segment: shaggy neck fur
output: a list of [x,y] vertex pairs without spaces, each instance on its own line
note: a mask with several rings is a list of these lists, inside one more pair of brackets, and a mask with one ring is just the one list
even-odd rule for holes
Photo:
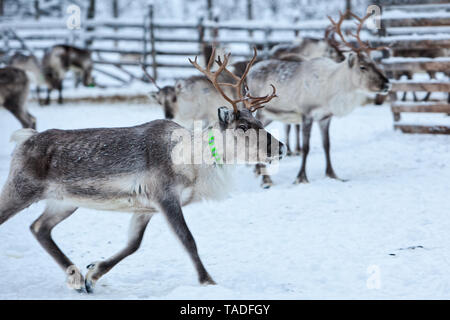
[[339,63],[335,69],[330,75],[329,79],[330,79],[329,83],[338,85],[330,85],[328,92],[330,99],[330,105],[333,109],[331,114],[338,116],[343,116],[349,113],[359,106],[363,100],[364,96],[363,90],[352,82],[352,69],[348,65],[348,61],[344,60],[343,62]]
[[[202,164],[193,165],[196,174],[197,180],[195,184],[195,199],[222,199],[226,197],[233,186],[232,181],[233,181],[232,176],[235,166],[234,164],[226,164],[226,158],[224,154],[223,143],[216,143],[220,139],[224,139],[225,132],[220,129],[219,123],[215,123],[214,125],[208,127],[202,131],[202,151],[203,159]],[[217,165],[211,153],[211,149],[209,143],[209,133],[211,129],[214,134],[216,151],[218,155],[224,164],[220,166]],[[217,135],[220,131],[221,136]]]

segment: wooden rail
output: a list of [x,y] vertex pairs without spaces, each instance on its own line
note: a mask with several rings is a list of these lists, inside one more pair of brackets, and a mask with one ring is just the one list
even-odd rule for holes
[[[389,35],[373,41],[380,45],[388,45],[394,54],[408,54],[412,57],[394,57],[381,60],[385,70],[392,75],[401,74],[406,71],[412,74],[419,72],[427,72],[431,74],[442,72],[448,76],[450,72],[450,58],[446,52],[450,52],[450,12],[442,12],[443,8],[450,9],[449,1],[439,0],[387,0],[379,2],[384,6],[384,11],[395,10],[404,10],[409,15],[401,19],[392,19],[388,18],[383,20],[386,30],[385,34]],[[392,79],[392,89],[390,94],[391,102],[391,110],[395,120],[394,128],[406,133],[450,134],[450,126],[438,125],[419,125],[398,123],[401,119],[401,113],[437,113],[450,114],[450,80],[440,80],[419,81],[411,80],[398,80]],[[416,100],[416,91],[427,92],[426,99],[429,99],[431,92],[441,92],[448,93],[448,101],[438,100],[420,101],[397,101],[397,92],[405,92],[402,100],[406,99],[406,92],[414,92],[414,100]],[[426,58],[427,54],[433,58]],[[415,33],[416,29],[421,31]],[[426,8],[427,13],[423,13]],[[389,12],[385,15],[389,17]]]

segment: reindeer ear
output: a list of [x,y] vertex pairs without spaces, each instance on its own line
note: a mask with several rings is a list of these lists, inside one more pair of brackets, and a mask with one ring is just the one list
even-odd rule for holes
[[356,54],[352,52],[348,55],[347,59],[349,67],[352,68],[354,66],[356,58]]
[[224,125],[230,124],[230,123],[234,121],[235,117],[235,113],[226,107],[222,106],[223,107],[218,108],[218,114],[219,122]]

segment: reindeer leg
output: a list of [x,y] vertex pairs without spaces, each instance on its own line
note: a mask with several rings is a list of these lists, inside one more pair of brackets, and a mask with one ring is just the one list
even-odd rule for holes
[[41,99],[40,94],[41,90],[40,86],[36,86],[36,94],[37,100],[39,105],[43,105],[43,101]]
[[285,126],[286,142],[287,151],[286,155],[288,156],[292,156],[292,152],[290,148],[290,134],[291,126],[290,124],[286,124]]
[[54,227],[74,213],[77,209],[76,207],[63,205],[57,202],[49,201],[43,214],[36,220],[33,223],[30,227],[32,233],[41,245],[53,258],[67,275],[67,286],[80,292],[84,292],[84,281],[83,276],[79,270],[75,265],[60,249],[53,240],[51,236],[51,232]]
[[302,163],[300,171],[294,183],[294,184],[303,183],[307,183],[309,182],[306,175],[306,164],[307,158],[309,151],[310,136],[313,122],[312,118],[303,117],[302,136],[303,141],[302,154]]
[[85,285],[88,293],[92,293],[95,285],[99,278],[108,272],[117,264],[125,258],[137,251],[140,246],[147,226],[153,214],[142,214],[134,213],[130,222],[128,243],[125,248],[106,260],[92,263],[87,266],[89,270],[86,276]]
[[62,93],[63,87],[62,80],[61,80],[58,85],[58,94],[59,94],[58,98],[58,102],[59,104],[63,104],[63,98]]
[[262,177],[261,187],[264,189],[268,189],[273,185],[273,181],[272,181],[270,176],[267,174],[266,165],[264,164],[256,164],[255,168],[255,172],[257,175],[261,175]]
[[47,88],[47,96],[45,101],[45,105],[50,105],[50,100],[51,90],[52,90],[51,88]]
[[296,146],[295,153],[296,155],[300,155],[302,153],[302,149],[300,143],[300,128],[301,128],[300,124],[296,124],[295,126],[296,132],[295,131],[296,137]]
[[0,195],[0,225],[1,225],[16,214],[29,206],[33,203],[39,201],[42,190],[39,186],[35,186],[26,179],[28,178],[21,176],[17,176],[13,177],[9,177]]
[[331,161],[330,152],[329,128],[331,120],[332,117],[330,116],[319,121],[319,126],[321,131],[323,147],[325,152],[326,160],[326,174],[329,178],[336,179],[341,181],[345,181],[343,180],[338,178],[333,169]]
[[[429,71],[428,74],[430,78],[430,79],[434,79],[436,78],[435,75],[436,77],[436,72],[432,71]],[[426,96],[424,97],[422,101],[428,101],[431,95],[431,92],[427,92]]]
[[185,248],[194,264],[198,275],[199,282],[202,284],[216,284],[205,268],[199,257],[195,241],[185,221],[179,201],[177,196],[168,194],[165,198],[160,201],[160,206],[169,224]]

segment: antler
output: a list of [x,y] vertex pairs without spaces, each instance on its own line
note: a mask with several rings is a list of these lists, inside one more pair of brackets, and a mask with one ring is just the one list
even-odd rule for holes
[[146,77],[155,85],[158,90],[162,90],[161,89],[157,84],[153,77],[151,77],[149,73],[147,71],[144,65],[145,64],[141,64],[141,67]]
[[[219,92],[232,106],[236,114],[238,111],[237,103],[243,102],[246,108],[252,112],[262,107],[261,104],[269,102],[272,98],[276,97],[276,89],[272,84],[273,90],[272,94],[261,97],[256,97],[250,96],[247,91],[245,97],[242,93],[243,83],[250,69],[256,60],[257,54],[256,48],[254,48],[254,55],[250,62],[248,63],[242,76],[238,77],[226,68],[230,57],[231,53],[224,55],[223,61],[219,58],[215,61],[219,66],[218,70],[214,72],[211,71],[215,56],[216,49],[214,47],[206,69],[202,68],[197,62],[197,56],[193,62],[190,58],[189,62],[201,72],[206,75],[213,85]],[[222,83],[218,82],[218,76],[224,71],[236,81],[235,83]],[[232,99],[225,94],[221,87],[222,86],[229,86],[235,90],[237,94],[238,99]]]
[[349,15],[357,20],[358,20],[359,24],[356,25],[358,25],[356,34],[350,33],[357,41],[359,45],[360,50],[364,50],[368,55],[372,51],[382,50],[388,48],[385,46],[373,47],[372,48],[368,42],[363,42],[360,38],[360,33],[364,24],[367,19],[373,15],[373,13],[368,13],[362,18],[359,17],[355,14],[350,11],[347,11]]
[[335,34],[336,32],[334,27],[332,26],[334,25],[329,25],[325,30],[324,38],[330,46],[334,48],[336,51],[341,52],[340,44],[335,38]]
[[[331,23],[334,30],[339,36],[344,44],[348,47],[353,51],[357,53],[364,51],[368,54],[372,51],[385,49],[387,48],[383,46],[374,48],[370,46],[368,42],[363,42],[360,38],[360,33],[365,22],[373,13],[369,13],[362,18],[359,17],[355,14],[348,10],[343,14],[339,11],[340,17],[337,23],[329,16],[328,17]],[[359,47],[356,47],[352,44],[347,41],[342,33],[341,26],[346,16],[350,16],[358,20],[359,24],[357,22],[357,29],[356,34],[351,33],[349,34],[357,40]]]

